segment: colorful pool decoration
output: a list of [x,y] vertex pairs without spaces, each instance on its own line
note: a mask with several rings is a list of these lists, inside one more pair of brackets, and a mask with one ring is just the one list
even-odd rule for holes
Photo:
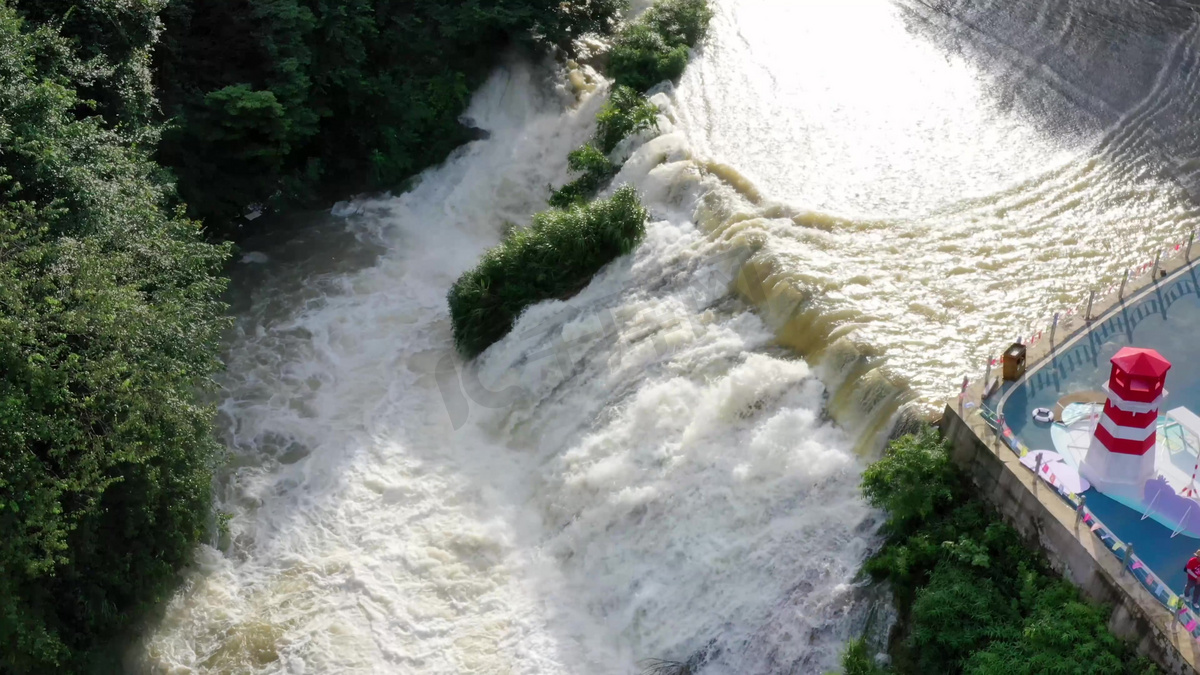
[[1101,493],[1169,529],[1172,537],[1181,535],[1200,539],[1200,501],[1196,494],[1194,474],[1199,463],[1195,439],[1200,437],[1200,419],[1184,407],[1172,409],[1164,416],[1159,414],[1167,395],[1164,382],[1172,364],[1154,349],[1124,347],[1111,359],[1112,367],[1108,382],[1104,387],[1107,397],[1102,408],[1093,404],[1073,404],[1062,411],[1063,423],[1051,431],[1054,443],[1065,464],[1077,466],[1083,481]]

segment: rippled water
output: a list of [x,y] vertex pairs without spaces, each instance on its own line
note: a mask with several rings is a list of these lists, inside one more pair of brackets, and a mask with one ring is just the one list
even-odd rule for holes
[[401,197],[361,202],[287,226],[296,236],[285,245],[265,243],[235,269],[237,330],[230,340],[220,417],[232,455],[218,482],[218,507],[232,516],[224,540],[199,552],[196,570],[129,658],[132,673],[636,673],[645,658],[688,661],[704,674],[823,672],[876,605],[852,579],[871,547],[877,518],[856,495],[861,468],[901,404],[932,407],[1001,345],[1188,232],[1196,225],[1196,17],[1186,6],[1163,3],[1038,3],[720,0],[711,33],[677,87],[654,97],[663,110],[661,135],[633,139],[619,182],[637,185],[654,219],[635,254],[612,264],[576,297],[531,308],[508,337],[469,365],[453,354],[444,297],[449,285],[510,227],[544,206],[548,184],[564,181],[566,153],[585,139],[606,90],[539,65],[505,64],[476,96],[468,115],[492,136],[466,147]]

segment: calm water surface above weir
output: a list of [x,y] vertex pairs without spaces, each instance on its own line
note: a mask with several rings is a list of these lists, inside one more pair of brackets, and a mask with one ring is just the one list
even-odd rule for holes
[[853,581],[874,543],[878,517],[861,501],[856,484],[880,432],[905,402],[932,410],[1003,346],[1197,227],[1200,180],[1200,21],[1185,3],[1122,1],[715,0],[714,24],[677,87],[664,91],[661,135],[638,146],[616,181],[637,185],[654,219],[636,253],[611,265],[575,298],[531,308],[508,337],[470,364],[453,354],[445,291],[509,226],[544,208],[548,185],[567,181],[566,154],[587,139],[606,90],[572,92],[564,72],[546,65],[504,61],[474,98],[467,116],[490,137],[471,143],[401,196],[361,201],[303,223],[298,241],[255,245],[235,271],[237,327],[229,339],[219,419],[231,456],[219,479],[217,508],[231,516],[227,538],[201,550],[187,583],[129,655],[130,673],[259,673],[632,674],[646,657],[687,661],[701,674],[825,672],[877,608]]

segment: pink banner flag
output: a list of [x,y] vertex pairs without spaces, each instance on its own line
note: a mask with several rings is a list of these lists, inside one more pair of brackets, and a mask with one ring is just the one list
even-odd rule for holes
[[1139,569],[1143,567],[1141,561],[1134,561],[1132,565],[1131,566],[1131,570],[1135,570]]
[[1091,526],[1090,530],[1093,532],[1097,531],[1101,526],[1100,523],[1096,523]]
[[1197,624],[1196,620],[1192,619],[1185,625],[1185,629],[1189,632],[1193,631],[1196,628]]

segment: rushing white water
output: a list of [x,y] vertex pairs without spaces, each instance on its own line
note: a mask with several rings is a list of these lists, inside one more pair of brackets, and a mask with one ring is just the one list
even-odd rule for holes
[[402,196],[339,207],[339,218],[292,224],[290,241],[244,257],[235,276],[237,333],[231,338],[221,408],[232,458],[218,481],[218,508],[232,515],[220,546],[203,548],[187,582],[129,658],[132,673],[637,673],[644,658],[687,661],[704,674],[824,672],[872,607],[853,577],[872,544],[876,517],[857,496],[858,476],[882,429],[903,401],[935,402],[991,350],[1046,312],[1116,274],[1196,224],[1189,177],[1196,36],[1169,8],[1117,26],[1142,38],[1099,53],[1088,42],[1128,9],[1085,10],[1061,3],[888,3],[881,0],[721,0],[711,33],[678,86],[654,98],[663,109],[661,135],[630,142],[631,157],[616,181],[637,185],[654,218],[637,252],[608,266],[579,296],[532,307],[509,336],[468,365],[453,353],[444,293],[508,227],[544,207],[547,185],[564,181],[566,152],[586,139],[604,91],[574,72],[575,93],[550,69],[508,64],[476,95],[468,115],[491,137],[471,143]]

